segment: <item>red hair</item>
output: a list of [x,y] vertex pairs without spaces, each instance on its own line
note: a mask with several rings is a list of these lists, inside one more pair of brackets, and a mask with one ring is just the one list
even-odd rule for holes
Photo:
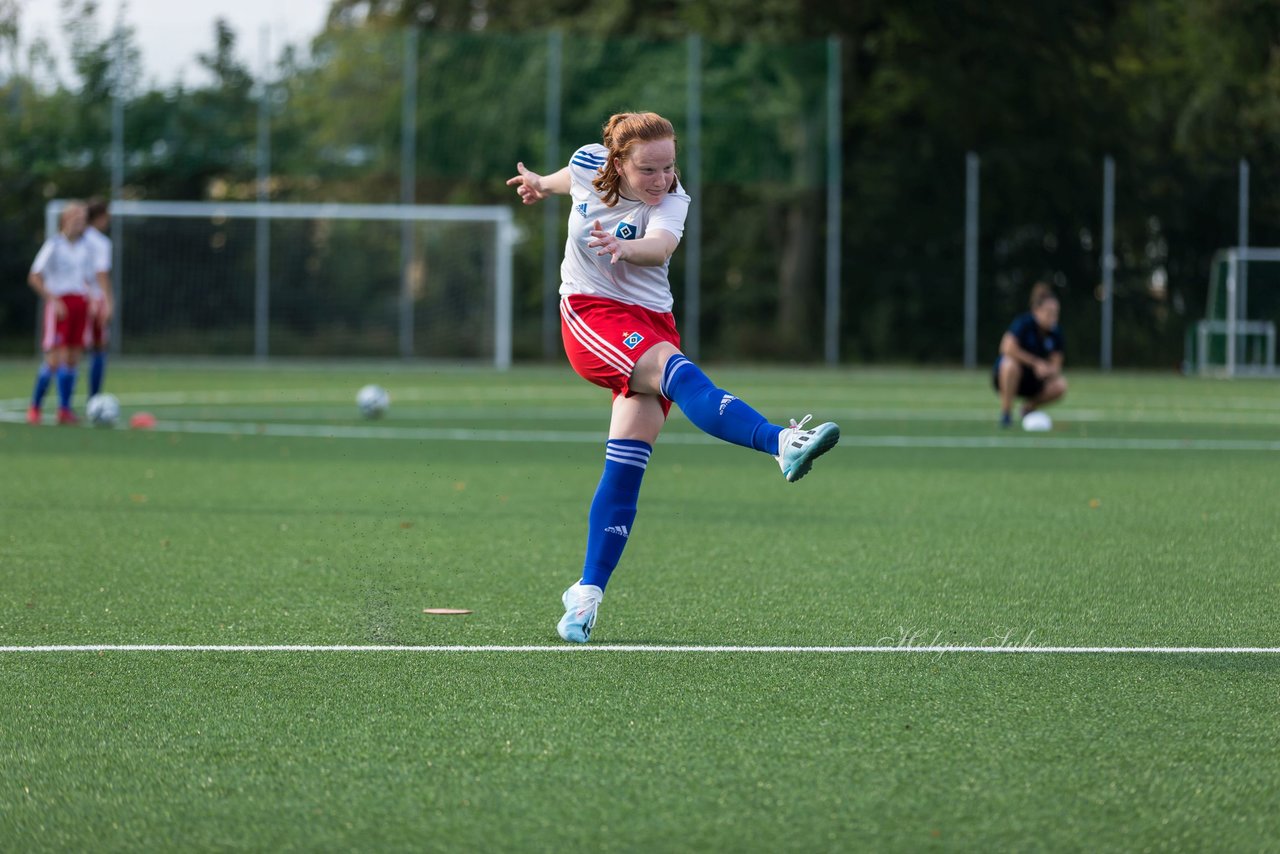
[[[619,161],[628,159],[635,144],[669,139],[676,143],[676,135],[672,123],[655,112],[621,113],[611,116],[603,128],[603,144],[608,150],[608,157],[598,176],[593,181],[593,187],[600,193],[606,206],[611,207],[617,203],[620,194],[622,177],[618,167]],[[678,183],[678,172],[666,191],[674,192]]]

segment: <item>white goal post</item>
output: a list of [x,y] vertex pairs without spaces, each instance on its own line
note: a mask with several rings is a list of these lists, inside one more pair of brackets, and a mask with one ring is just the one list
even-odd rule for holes
[[[260,360],[279,355],[336,356],[348,355],[490,360],[500,370],[512,362],[513,257],[516,234],[509,206],[239,202],[117,201],[110,202],[117,309],[111,325],[113,351],[165,355],[250,355]],[[67,200],[54,200],[46,205],[46,233],[56,233],[58,216]]]
[[1210,265],[1210,279],[1204,318],[1195,325],[1194,339],[1188,333],[1188,347],[1194,354],[1191,361],[1198,373],[1227,376],[1276,376],[1276,321],[1280,319],[1280,248],[1248,247],[1229,247],[1216,253]]

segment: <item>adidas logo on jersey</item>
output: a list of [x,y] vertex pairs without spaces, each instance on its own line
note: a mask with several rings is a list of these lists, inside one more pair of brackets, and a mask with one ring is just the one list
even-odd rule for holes
[[737,398],[730,394],[725,394],[723,397],[719,407],[719,414],[723,416],[729,403],[730,403]]
[[624,538],[624,539],[629,537],[629,528],[625,525],[618,525],[616,526],[609,526],[604,529],[606,533],[610,533],[618,535]]
[[583,202],[575,207],[578,213],[585,218],[587,215],[587,208],[588,206],[586,202]]

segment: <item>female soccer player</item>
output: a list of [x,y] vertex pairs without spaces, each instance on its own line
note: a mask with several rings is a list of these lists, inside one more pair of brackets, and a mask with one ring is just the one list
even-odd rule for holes
[[92,249],[95,276],[89,282],[89,306],[85,342],[86,346],[91,352],[89,372],[88,395],[91,399],[102,391],[106,365],[110,319],[114,309],[111,278],[112,258],[112,241],[106,234],[110,226],[110,214],[108,202],[100,198],[94,198],[88,202],[86,210],[88,224],[83,237]]
[[76,424],[78,420],[71,408],[79,358],[84,343],[87,314],[88,283],[94,274],[91,249],[83,236],[86,226],[85,204],[73,201],[65,206],[60,215],[60,232],[45,240],[29,271],[28,283],[44,305],[43,359],[39,368],[27,417],[28,424],[41,424],[41,406],[51,381],[56,377],[59,406],[57,420],[59,424]]
[[642,476],[673,401],[697,427],[717,438],[775,456],[787,481],[796,482],[810,470],[814,460],[838,443],[840,428],[831,421],[806,430],[810,415],[788,427],[775,426],[737,397],[719,388],[680,351],[668,273],[669,261],[681,238],[690,200],[679,182],[676,166],[676,136],[671,122],[654,113],[623,113],[612,116],[603,128],[603,144],[584,145],[571,156],[569,165],[550,175],[539,175],[517,163],[518,174],[507,181],[528,206],[556,193],[572,195],[560,291],[563,342],[572,367],[582,378],[614,391],[603,474],[591,504],[583,576],[561,596],[565,612],[556,628],[564,640],[584,644],[591,634],[606,585],[623,552],[635,518]]

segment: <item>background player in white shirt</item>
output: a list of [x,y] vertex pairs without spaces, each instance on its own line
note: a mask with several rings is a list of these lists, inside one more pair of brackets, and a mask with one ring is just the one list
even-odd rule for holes
[[114,296],[111,278],[113,246],[106,234],[110,226],[110,214],[107,201],[95,197],[88,202],[86,214],[88,223],[84,236],[91,249],[94,266],[94,275],[89,282],[89,303],[85,342],[85,347],[90,353],[88,392],[89,397],[96,395],[102,390],[105,373],[106,356],[108,341],[109,322],[114,310]]
[[59,222],[61,231],[45,240],[33,263],[27,281],[43,302],[44,327],[42,345],[45,356],[39,369],[27,418],[29,423],[40,424],[42,401],[52,378],[56,375],[59,401],[58,424],[73,424],[78,421],[71,408],[78,361],[83,347],[87,312],[88,282],[94,275],[89,243],[83,239],[86,222],[86,208],[82,202],[72,201],[61,211]]
[[816,459],[839,441],[839,427],[830,422],[805,430],[807,418],[786,428],[772,424],[744,402],[714,385],[679,349],[680,338],[674,322],[668,265],[681,237],[690,199],[680,185],[676,168],[676,135],[670,122],[655,113],[623,113],[612,116],[603,128],[603,143],[578,148],[565,168],[544,177],[517,164],[518,174],[507,181],[528,205],[554,194],[572,195],[560,290],[563,341],[572,367],[585,379],[614,391],[604,470],[590,509],[587,548],[582,577],[561,596],[565,611],[556,629],[564,640],[581,643],[588,641],[607,582],[620,558],[634,522],[642,476],[673,401],[697,427],[718,438],[775,456],[787,481],[800,480]]

